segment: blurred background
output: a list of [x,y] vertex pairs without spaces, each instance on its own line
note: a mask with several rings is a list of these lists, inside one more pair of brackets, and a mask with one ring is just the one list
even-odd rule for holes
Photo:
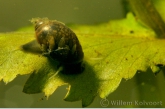
[[65,23],[88,24],[93,24],[97,23],[106,22],[110,20],[111,19],[116,19],[123,18],[124,16],[124,12],[121,0],[49,0],[45,1],[37,0],[28,0],[24,1],[20,0],[0,0],[0,32],[7,32],[16,30],[19,28],[29,25],[31,25],[29,21],[31,18],[40,17],[47,17],[50,19],[55,19],[61,21]]
[[[32,18],[39,17],[47,17],[50,19],[55,19],[63,22],[67,24],[73,23],[74,24],[87,24],[91,25],[109,21],[115,19],[121,19],[125,17],[124,8],[122,4],[122,0],[48,0],[44,1],[38,0],[28,0],[24,1],[20,0],[0,0],[0,32],[9,32],[17,30],[22,27],[29,26],[32,24],[28,21]],[[67,102],[63,100],[67,92],[66,88],[69,86],[63,86],[58,88],[54,94],[50,96],[48,100],[46,100],[43,93],[37,94],[26,94],[22,92],[23,87],[29,75],[25,75],[23,76],[19,76],[14,80],[6,85],[4,82],[0,81],[0,107],[15,108],[22,107],[26,108],[33,107],[39,107],[37,108],[44,107],[81,107],[81,101],[73,102]],[[145,76],[141,75],[142,73],[137,74],[134,78],[127,81],[123,79],[117,90],[111,94],[105,99],[109,100],[103,103],[108,105],[105,107],[141,107],[139,106],[132,106],[114,105],[110,102],[114,101],[118,102],[119,100],[128,101],[142,100],[151,101],[165,101],[164,86],[165,81],[164,76],[162,72],[157,75],[156,79],[152,72],[148,71]],[[97,96],[93,103],[88,107],[104,107],[100,104],[101,98]],[[161,107],[159,106],[151,106],[154,107]]]

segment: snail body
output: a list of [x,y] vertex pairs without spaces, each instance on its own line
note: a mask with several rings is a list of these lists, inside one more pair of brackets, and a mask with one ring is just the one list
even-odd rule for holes
[[37,19],[32,19],[31,22],[34,23],[35,27],[35,33],[36,39],[40,46],[41,50],[42,51],[44,55],[48,55],[53,59],[61,63],[66,64],[77,64],[82,62],[84,55],[81,45],[75,33],[70,29],[62,23],[58,21],[54,20],[50,20],[46,18],[35,18]]

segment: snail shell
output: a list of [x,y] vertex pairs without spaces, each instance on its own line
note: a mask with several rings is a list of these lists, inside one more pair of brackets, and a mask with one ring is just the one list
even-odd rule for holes
[[61,63],[68,64],[76,64],[82,62],[84,55],[81,45],[75,33],[64,24],[58,21],[54,20],[50,20],[47,18],[34,18],[30,21],[35,25],[35,30],[37,42],[40,44],[41,51],[44,52],[42,53],[48,55],[53,59]]

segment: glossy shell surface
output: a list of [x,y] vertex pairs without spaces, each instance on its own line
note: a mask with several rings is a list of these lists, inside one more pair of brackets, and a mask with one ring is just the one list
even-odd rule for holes
[[83,60],[84,54],[80,43],[75,33],[69,28],[62,23],[58,21],[54,20],[50,20],[46,18],[36,18],[31,20],[31,21],[35,26],[35,34],[37,41],[40,45],[41,51],[42,49],[43,54],[47,54],[52,58],[55,60],[65,64],[74,64],[79,63]]

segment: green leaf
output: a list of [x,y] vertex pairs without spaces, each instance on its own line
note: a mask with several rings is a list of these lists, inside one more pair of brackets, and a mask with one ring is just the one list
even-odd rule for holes
[[156,35],[152,30],[145,27],[139,24],[130,12],[126,19],[120,20],[111,21],[107,23],[93,26],[78,26],[76,25],[72,27],[79,39],[82,45],[83,49],[85,55],[83,65],[84,63],[85,69],[83,73],[77,74],[62,74],[63,67],[48,57],[45,57],[40,54],[31,53],[25,52],[22,50],[21,46],[35,39],[34,37],[34,31],[27,29],[23,29],[17,32],[11,33],[6,33],[0,34],[0,79],[7,83],[11,81],[18,75],[22,75],[32,73],[25,84],[23,92],[31,94],[36,93],[44,92],[47,97],[51,95],[56,89],[62,85],[68,84],[69,86],[68,91],[64,99],[64,100],[69,101],[73,101],[82,100],[82,106],[85,107],[91,104],[97,94],[102,98],[106,97],[116,89],[119,85],[122,79],[130,79],[134,76],[137,71],[146,71],[146,69],[150,67],[154,72],[158,72],[165,63],[164,57],[165,55],[165,47],[164,39],[155,39]]

